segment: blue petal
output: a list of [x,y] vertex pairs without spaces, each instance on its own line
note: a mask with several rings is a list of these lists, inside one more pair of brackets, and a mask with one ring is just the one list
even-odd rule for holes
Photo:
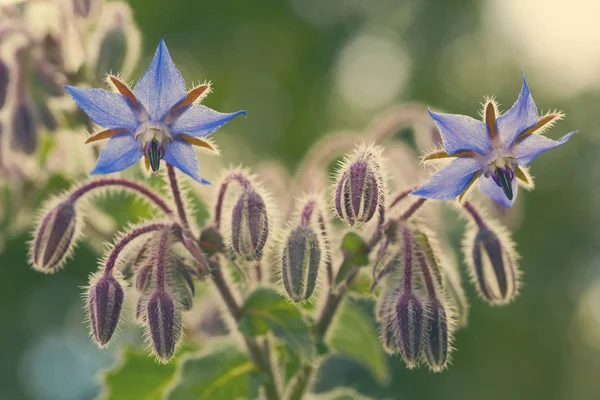
[[498,132],[502,141],[506,146],[511,147],[520,133],[533,126],[538,122],[539,117],[536,105],[532,97],[523,73],[522,75],[522,88],[519,96],[517,100],[510,109],[499,117],[496,122]]
[[116,129],[125,128],[132,132],[136,131],[138,124],[137,117],[129,105],[127,99],[120,94],[110,92],[100,89],[81,88],[70,86],[65,86],[66,90],[79,107],[97,124],[108,129]]
[[467,187],[472,176],[478,171],[482,169],[480,163],[470,158],[457,158],[448,165],[430,177],[429,181],[419,188],[411,193],[415,195],[428,198],[444,200],[452,199],[458,197]]
[[98,160],[91,174],[106,174],[123,170],[134,164],[141,158],[142,154],[139,148],[139,144],[134,135],[128,132],[122,132],[112,137],[103,148],[101,152]]
[[514,148],[513,153],[515,156],[519,165],[527,166],[532,162],[535,157],[544,152],[559,146],[567,142],[577,131],[573,131],[565,135],[557,141],[552,140],[544,136],[537,134],[531,134],[517,144]]
[[196,137],[204,137],[216,131],[227,122],[239,115],[246,115],[246,111],[239,111],[232,113],[221,113],[201,105],[192,105],[180,116],[171,124],[170,129],[173,134],[178,134],[182,133]]
[[149,113],[152,120],[157,121],[161,121],[169,110],[187,96],[185,82],[179,71],[172,60],[163,39],[161,40],[150,65],[144,74],[140,79],[134,89],[134,93],[138,99]]
[[193,146],[183,139],[175,137],[173,142],[168,145],[165,156],[163,158],[164,161],[173,166],[190,176],[197,181],[204,184],[209,183],[199,176],[199,168],[195,150],[194,150]]
[[483,155],[489,152],[492,148],[489,138],[487,126],[483,122],[467,116],[452,114],[437,113],[430,110],[429,112],[439,129],[443,142],[444,149],[448,154],[452,155],[462,151],[473,151]]
[[487,178],[482,175],[479,179],[480,183],[479,188],[481,192],[489,196],[497,202],[507,208],[511,207],[516,199],[518,191],[517,179],[513,177],[512,184],[513,197],[510,201],[506,196],[502,188],[496,184],[492,177]]

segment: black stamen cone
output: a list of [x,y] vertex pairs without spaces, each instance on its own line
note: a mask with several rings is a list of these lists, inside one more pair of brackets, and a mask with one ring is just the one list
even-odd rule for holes
[[496,168],[495,173],[497,179],[495,180],[498,185],[502,188],[505,195],[509,200],[513,200],[512,180],[510,174],[509,168],[504,169],[502,168]]
[[154,172],[158,171],[158,170],[160,166],[161,154],[160,154],[158,142],[156,140],[152,140],[150,149],[148,151],[148,155],[151,167]]

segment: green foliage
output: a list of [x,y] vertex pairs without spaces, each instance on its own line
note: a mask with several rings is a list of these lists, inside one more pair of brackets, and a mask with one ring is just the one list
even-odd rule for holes
[[367,245],[363,239],[356,232],[348,232],[343,238],[341,246],[342,253],[344,254],[344,261],[338,272],[336,279],[337,284],[341,283],[352,270],[355,267],[360,267],[368,265],[369,261],[368,257],[369,255],[369,250]]
[[329,392],[317,395],[312,398],[312,400],[369,400],[370,398],[359,393],[355,390],[351,388],[338,388]]
[[246,399],[252,399],[257,398],[261,379],[255,365],[247,358],[246,354],[231,342],[224,341],[209,344],[206,351],[200,354],[185,357],[180,364],[176,379],[166,395],[166,399],[171,400],[228,400],[241,398]]
[[166,387],[175,374],[176,366],[174,362],[164,365],[160,364],[151,356],[145,351],[128,347],[123,350],[121,361],[113,368],[105,373],[103,377],[103,392],[100,398],[104,400],[158,400],[162,399]]
[[304,358],[313,358],[315,351],[314,340],[307,325],[304,321],[300,310],[272,288],[258,287],[247,297],[242,308],[242,317],[238,324],[241,332],[251,337],[262,335],[271,332],[280,340]]
[[331,351],[339,353],[344,356],[360,362],[371,371],[374,376],[382,383],[386,383],[389,379],[388,365],[378,332],[374,324],[373,320],[363,308],[352,298],[348,298],[341,307],[336,318],[329,334],[326,340]]

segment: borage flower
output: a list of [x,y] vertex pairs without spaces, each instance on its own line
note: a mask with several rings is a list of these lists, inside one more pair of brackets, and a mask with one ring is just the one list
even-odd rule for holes
[[422,161],[427,161],[448,158],[454,158],[451,163],[434,174],[429,181],[412,193],[418,196],[435,199],[452,199],[458,197],[460,201],[474,182],[479,179],[479,190],[506,207],[510,207],[516,199],[518,184],[527,188],[533,188],[533,183],[526,167],[540,154],[565,143],[576,131],[570,133],[555,141],[542,136],[543,131],[565,116],[560,112],[552,112],[540,117],[524,77],[521,92],[515,104],[506,112],[498,117],[498,107],[493,99],[488,99],[484,106],[482,122],[467,116],[429,112],[439,129],[442,139],[444,149],[426,155]]
[[90,136],[85,143],[111,138],[102,150],[96,165],[91,174],[105,174],[120,171],[132,165],[144,156],[147,169],[158,171],[161,159],[200,182],[208,183],[199,176],[197,157],[193,146],[198,146],[214,150],[210,144],[201,138],[213,133],[231,119],[246,112],[220,113],[197,103],[210,91],[208,83],[201,85],[188,92],[183,78],[171,58],[164,41],[161,40],[150,65],[133,90],[115,76],[109,75],[108,80],[119,93],[110,92],[100,89],[94,89],[65,86],[66,90],[81,109],[97,124],[106,129]]

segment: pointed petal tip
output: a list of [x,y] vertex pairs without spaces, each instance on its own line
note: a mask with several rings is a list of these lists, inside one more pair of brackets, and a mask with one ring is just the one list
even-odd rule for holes
[[201,178],[200,183],[204,185],[211,185],[211,182],[203,178]]

